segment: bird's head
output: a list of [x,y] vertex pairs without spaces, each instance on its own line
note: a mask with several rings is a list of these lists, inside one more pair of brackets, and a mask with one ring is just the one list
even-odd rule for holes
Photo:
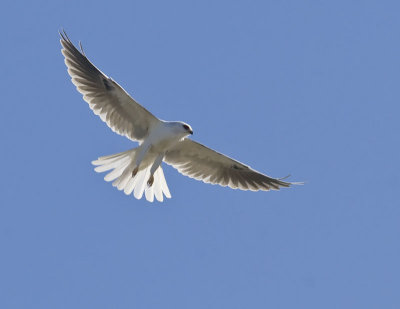
[[192,130],[191,126],[183,122],[174,122],[173,124],[174,130],[176,133],[181,134],[184,136],[192,135],[193,134],[193,130]]
[[193,135],[193,131],[190,125],[186,124],[187,123],[182,123],[182,127],[184,131],[185,132],[186,132],[191,135]]

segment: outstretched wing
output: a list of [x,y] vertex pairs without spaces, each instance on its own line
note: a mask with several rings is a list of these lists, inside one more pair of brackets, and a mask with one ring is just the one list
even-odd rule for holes
[[80,52],[73,44],[68,37],[65,32],[60,33],[61,37],[60,41],[63,48],[62,50],[71,80],[95,114],[99,116],[113,131],[130,139],[136,141],[141,141],[146,137],[150,129],[160,121],[157,118],[134,100],[121,86],[103,73],[92,64],[85,55],[81,47]]
[[184,175],[188,176],[195,179],[200,180],[206,183],[217,184],[235,189],[258,191],[259,190],[279,190],[280,187],[288,187],[293,184],[300,184],[285,182],[279,179],[272,178],[256,171],[249,167],[190,139],[184,139],[166,153],[164,160],[166,163],[171,165]]

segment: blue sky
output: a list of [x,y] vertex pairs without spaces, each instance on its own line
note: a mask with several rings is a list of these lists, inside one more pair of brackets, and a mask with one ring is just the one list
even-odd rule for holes
[[[0,121],[2,171],[0,203],[0,308],[400,308],[400,271],[399,140],[400,3],[395,1],[118,1],[4,1],[0,15],[2,45],[0,63],[2,69]],[[306,181],[306,185],[274,192],[243,192],[205,184],[186,178],[170,167],[165,167],[165,173],[173,198],[162,204],[140,201],[119,192],[93,171],[90,161],[98,157],[132,148],[135,144],[115,134],[93,114],[69,80],[60,50],[58,32],[63,26],[75,44],[81,40],[88,56],[98,67],[121,84],[133,97],[161,119],[185,121],[193,127],[195,139],[274,177],[290,174],[293,181]]]

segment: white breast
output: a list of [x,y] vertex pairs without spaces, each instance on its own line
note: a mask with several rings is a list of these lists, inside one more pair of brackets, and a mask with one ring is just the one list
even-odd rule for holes
[[159,153],[164,152],[181,140],[183,136],[180,132],[178,134],[176,131],[176,127],[172,126],[170,122],[161,121],[157,127],[152,130],[147,138],[144,142],[145,143],[150,146],[151,152],[155,152]]

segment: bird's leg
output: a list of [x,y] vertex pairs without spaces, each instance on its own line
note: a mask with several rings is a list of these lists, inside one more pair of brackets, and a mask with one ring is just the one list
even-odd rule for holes
[[154,182],[154,175],[152,174],[149,178],[147,182],[147,184],[150,188],[153,184]]
[[142,144],[144,145],[139,146],[138,149],[135,160],[136,166],[137,167],[139,167],[143,159],[144,159],[150,148],[150,145]]
[[159,154],[151,167],[150,172],[150,176],[147,182],[148,186],[151,187],[153,185],[154,181],[154,174],[157,169],[160,165],[164,156],[164,153],[160,153],[162,154]]
[[132,177],[135,177],[137,174],[139,170],[139,167],[142,161],[150,148],[150,145],[144,145],[146,144],[139,146],[138,149],[135,160],[136,165],[132,172]]

